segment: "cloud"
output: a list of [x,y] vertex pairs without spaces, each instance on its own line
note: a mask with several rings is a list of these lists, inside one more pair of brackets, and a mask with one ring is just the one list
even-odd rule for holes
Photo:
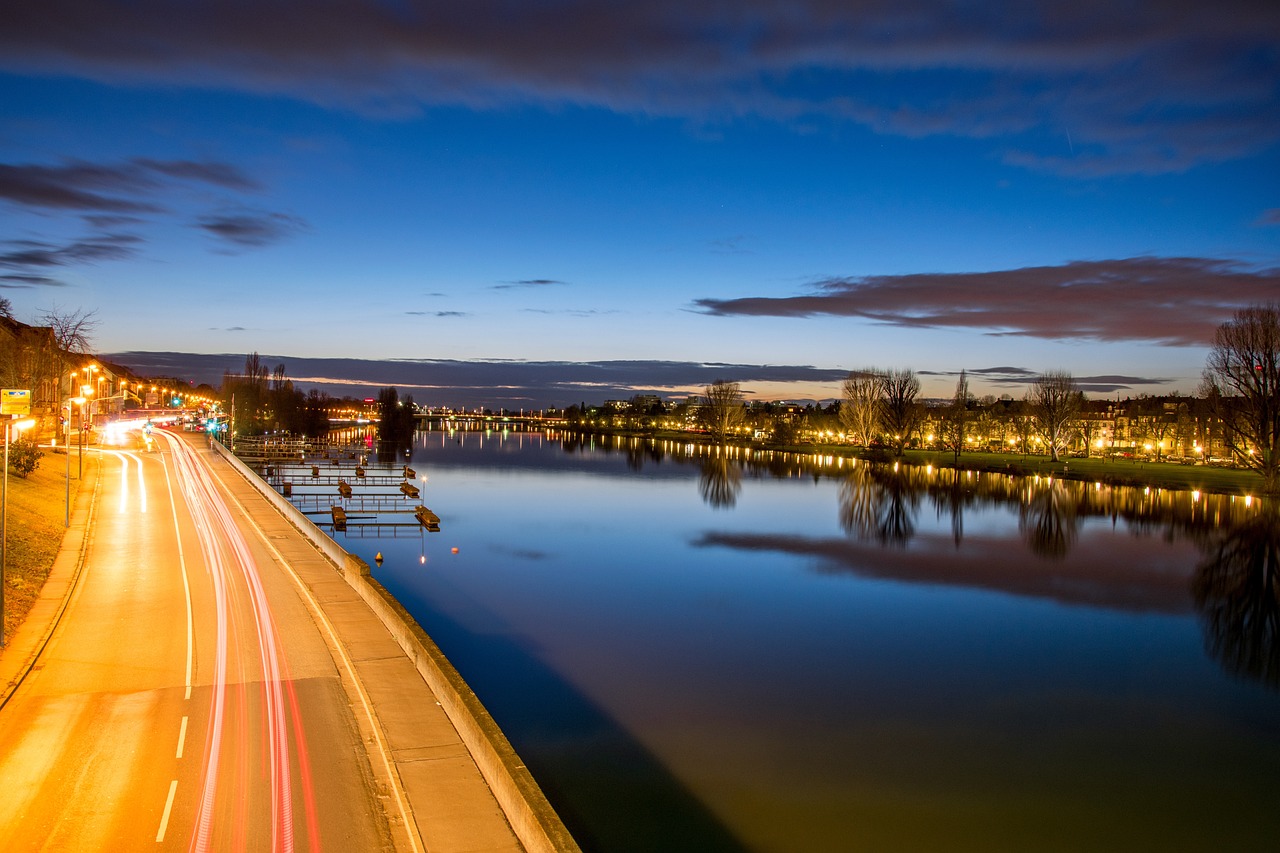
[[1222,0],[1218,3],[1001,0],[975,5],[903,0],[689,3],[673,0],[633,3],[574,0],[542,5],[479,0],[463,4],[327,0],[322,4],[195,0],[178,11],[162,0],[50,0],[11,5],[0,33],[0,68],[19,73],[74,75],[118,85],[183,85],[289,96],[319,104],[390,116],[412,115],[437,104],[494,109],[517,104],[579,105],[638,115],[683,117],[703,126],[756,116],[805,130],[825,123],[854,123],[883,134],[915,137],[942,134],[988,140],[1009,163],[1081,175],[1174,171],[1261,151],[1280,139],[1280,114],[1274,109],[1280,68],[1274,33],[1280,32],[1280,6],[1248,0]]
[[[1120,375],[1073,376],[1076,386],[1083,392],[1109,394],[1118,391],[1132,390],[1136,386],[1160,386],[1174,381],[1167,377],[1144,377]],[[1036,371],[1024,368],[1003,366],[965,370],[970,379],[979,378],[986,384],[996,388],[1023,389],[1036,383],[1041,374]],[[921,370],[916,372],[921,376],[958,377],[961,370],[949,370],[941,371]]]
[[555,310],[534,308],[524,308],[523,312],[545,315],[555,315],[570,316],[588,318],[621,313],[620,309],[559,309]]
[[19,274],[0,274],[0,289],[24,289],[36,287],[66,287],[65,282],[47,276],[23,273]]
[[299,218],[280,213],[264,212],[239,212],[212,215],[201,218],[197,224],[203,230],[226,243],[243,248],[257,248],[281,241],[306,227],[306,223]]
[[1238,262],[1218,259],[1141,257],[1129,259],[1073,262],[1062,265],[973,273],[933,273],[835,278],[818,281],[807,296],[695,300],[696,307],[708,314],[723,316],[809,317],[819,315],[855,317],[900,327],[981,329],[995,335],[1013,335],[1056,340],[1143,341],[1169,345],[1204,345],[1212,342],[1215,329],[1243,306],[1280,299],[1280,269],[1252,269]]
[[134,235],[117,235],[107,235],[76,241],[60,246],[38,241],[26,240],[1,243],[8,250],[0,250],[0,267],[20,269],[28,267],[50,267],[108,260],[120,260],[135,255],[135,247],[142,239]]
[[1280,208],[1270,208],[1261,213],[1254,223],[1259,226],[1265,226],[1280,225]]
[[750,238],[740,235],[728,238],[711,240],[708,244],[711,252],[715,254],[735,254],[740,255],[754,253],[749,249],[744,247],[744,243],[748,242]]
[[[258,185],[234,166],[217,162],[169,161],[136,158],[125,162],[105,164],[73,160],[57,166],[34,164],[0,164],[0,197],[23,207],[108,212],[116,214],[159,213],[165,208],[147,199],[166,189],[172,179],[205,183],[238,190],[254,189]],[[132,218],[108,217],[97,221],[115,224],[139,220]]]
[[[263,354],[264,361],[287,363],[290,375],[300,387],[325,387],[332,393],[365,393],[391,384],[410,391],[426,388],[433,399],[457,404],[498,406],[507,405],[568,405],[586,399],[592,401],[628,397],[641,391],[679,396],[698,391],[719,378],[745,382],[828,384],[833,387],[847,375],[846,370],[799,365],[760,365],[659,361],[654,360],[575,362],[551,361],[413,359],[377,360],[338,358],[322,359]],[[177,375],[216,384],[225,370],[239,370],[245,355],[135,352],[117,354],[111,357],[143,373]]]
[[105,230],[115,228],[137,226],[147,221],[137,216],[114,214],[85,214],[82,218],[88,224],[98,229]]
[[493,285],[492,288],[498,290],[524,288],[539,288],[566,284],[565,282],[557,280],[539,278],[505,282]]

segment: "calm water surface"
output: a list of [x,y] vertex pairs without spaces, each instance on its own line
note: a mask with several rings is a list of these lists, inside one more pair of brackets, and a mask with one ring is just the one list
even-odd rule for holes
[[1280,832],[1280,668],[1277,592],[1280,533],[1260,501],[1024,479],[781,456],[720,457],[682,446],[516,432],[421,432],[411,454],[426,505],[440,515],[442,530],[353,528],[335,538],[371,563],[377,550],[385,557],[375,574],[433,636],[495,717],[584,848],[595,851],[778,851],[1273,850]]

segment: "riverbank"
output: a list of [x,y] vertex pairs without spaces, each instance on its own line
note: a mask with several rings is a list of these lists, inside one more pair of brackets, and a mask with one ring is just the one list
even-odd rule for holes
[[[1047,456],[971,451],[956,455],[950,450],[905,450],[903,457],[893,457],[890,451],[843,444],[812,443],[776,445],[753,441],[736,441],[729,445],[749,451],[840,457],[890,463],[897,461],[910,465],[1021,475],[1038,475],[1118,486],[1146,487],[1232,495],[1258,495],[1262,493],[1262,478],[1258,473],[1245,469],[1134,458],[1077,457],[1054,462]],[[565,428],[578,433],[712,445],[708,436],[679,431],[649,431]]]

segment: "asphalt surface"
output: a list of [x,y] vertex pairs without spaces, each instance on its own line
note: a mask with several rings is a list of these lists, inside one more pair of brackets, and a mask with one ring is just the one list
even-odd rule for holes
[[0,839],[5,850],[187,850],[512,851],[521,849],[489,789],[430,690],[388,632],[321,554],[198,436],[159,434],[150,450],[141,444],[99,450],[94,482],[86,481],[46,593],[0,657]]

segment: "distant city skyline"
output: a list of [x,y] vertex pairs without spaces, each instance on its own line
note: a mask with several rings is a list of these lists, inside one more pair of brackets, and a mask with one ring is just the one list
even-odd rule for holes
[[1000,2],[965,7],[929,2],[672,3],[436,4],[422,2],[188,3],[53,0],[9,8],[0,35],[0,291],[26,323],[55,308],[96,311],[96,349],[156,361],[180,352],[201,368],[256,351],[298,380],[347,380],[358,369],[372,385],[398,385],[420,402],[486,389],[533,405],[643,393],[686,394],[715,379],[738,380],[755,399],[832,399],[848,371],[870,366],[916,369],[927,396],[948,397],[962,368],[976,394],[1019,394],[1029,376],[1052,368],[1070,371],[1093,396],[1195,392],[1214,328],[1241,306],[1280,299],[1280,7],[1241,0],[1216,4]]

